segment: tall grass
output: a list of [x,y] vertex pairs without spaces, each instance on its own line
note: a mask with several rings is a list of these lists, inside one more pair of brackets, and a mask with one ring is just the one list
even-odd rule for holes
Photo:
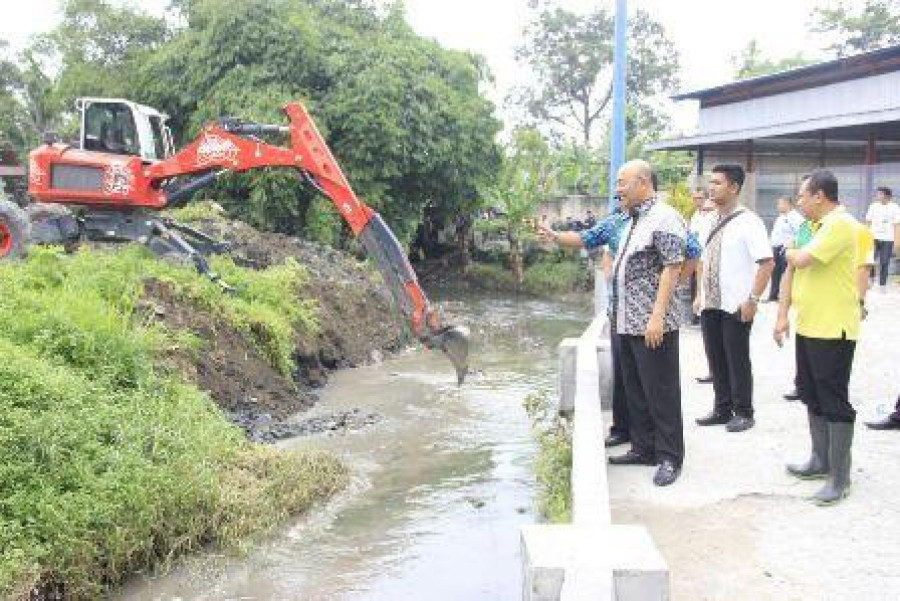
[[538,443],[538,452],[535,462],[535,470],[538,486],[538,512],[545,518],[554,523],[567,523],[571,521],[571,488],[572,446],[571,433],[566,422],[558,417],[551,409],[549,391],[539,390],[527,396],[524,402],[524,407],[532,422],[533,433]]
[[189,336],[140,319],[137,309],[147,277],[169,281],[184,299],[202,305],[243,329],[277,366],[285,370],[293,328],[315,328],[313,306],[295,302],[302,269],[294,263],[261,272],[248,272],[222,260],[215,265],[240,289],[236,295],[226,295],[188,269],[156,261],[137,248],[115,253],[85,251],[71,257],[38,248],[27,262],[0,265],[0,597],[23,595],[37,583],[63,583],[67,598],[96,598],[131,571],[156,566],[183,551],[208,543],[233,544],[249,534],[263,530],[345,485],[346,470],[332,457],[314,453],[285,453],[251,444],[223,416],[206,394],[153,368],[155,359],[172,346],[201,344]]

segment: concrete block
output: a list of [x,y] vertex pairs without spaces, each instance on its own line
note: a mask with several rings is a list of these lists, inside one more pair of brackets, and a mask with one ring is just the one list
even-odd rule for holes
[[597,344],[597,356],[599,375],[599,390],[601,406],[603,410],[611,410],[612,406],[613,384],[613,374],[611,344],[608,335],[605,339],[601,338]]
[[558,351],[558,412],[570,418],[574,410],[574,403],[576,388],[577,362],[577,353],[579,338],[566,338],[559,344]]
[[634,525],[618,525],[610,528],[610,538],[606,547],[616,550],[612,553],[613,565],[614,598],[618,601],[667,601],[670,597],[669,590],[669,572],[667,564],[655,545],[645,527]]
[[522,556],[524,568],[522,601],[559,601],[567,567],[571,560],[572,525],[533,525],[521,527]]

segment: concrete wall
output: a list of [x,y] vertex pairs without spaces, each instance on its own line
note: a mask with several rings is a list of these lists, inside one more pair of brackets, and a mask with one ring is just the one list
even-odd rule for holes
[[602,312],[579,339],[566,339],[560,346],[560,411],[572,417],[572,524],[534,525],[522,528],[524,584],[523,597],[524,601],[584,601],[591,600],[656,601],[670,598],[668,568],[643,526],[612,525],[610,512],[605,451],[603,440],[606,429],[601,408],[601,381],[608,381],[611,370],[608,337],[608,323]]

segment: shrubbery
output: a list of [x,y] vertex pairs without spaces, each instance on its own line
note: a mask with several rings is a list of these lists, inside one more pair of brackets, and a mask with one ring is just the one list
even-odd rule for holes
[[539,511],[542,516],[555,523],[567,523],[571,521],[571,489],[572,445],[571,434],[565,422],[555,415],[550,406],[550,396],[548,390],[540,390],[525,398],[524,407],[532,422],[533,431],[539,446],[535,466],[538,488],[538,499]]
[[138,246],[114,253],[83,251],[70,257],[47,249],[36,249],[25,263],[0,263],[0,478],[0,597],[22,595],[37,583],[63,583],[67,598],[99,598],[104,588],[133,570],[150,568],[180,552],[210,543],[232,544],[251,533],[258,532],[345,485],[347,474],[333,457],[309,452],[280,452],[249,443],[225,418],[206,394],[153,367],[158,357],[171,348],[202,349],[203,342],[184,333],[168,330],[142,312],[140,300],[146,278],[165,280],[186,300],[210,307],[249,336],[279,369],[285,369],[293,328],[315,328],[314,306],[296,302],[297,286],[304,274],[296,263],[256,272],[240,269],[223,258],[214,265],[238,291],[228,296],[190,269],[155,260]]

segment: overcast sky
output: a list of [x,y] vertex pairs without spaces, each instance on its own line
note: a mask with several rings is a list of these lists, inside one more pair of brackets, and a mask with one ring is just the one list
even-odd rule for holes
[[[662,23],[680,55],[682,90],[693,90],[718,85],[731,80],[734,69],[729,59],[741,51],[751,39],[757,39],[765,55],[778,59],[801,51],[811,58],[819,56],[819,42],[807,33],[810,13],[815,5],[834,4],[833,0],[647,0],[628,0],[629,10],[644,8]],[[513,54],[527,17],[525,0],[405,0],[410,22],[420,34],[435,38],[445,46],[478,52],[486,57],[495,75],[497,88],[491,95],[496,101],[501,100],[510,86],[518,80]],[[32,34],[50,29],[58,19],[57,0],[29,0],[22,4],[5,3],[0,21],[0,36],[19,48]],[[598,4],[613,7],[615,0],[558,0],[560,5],[579,11],[586,11]],[[690,130],[695,108],[688,102],[673,112],[680,130]],[[169,0],[142,0],[129,3],[160,13]]]

